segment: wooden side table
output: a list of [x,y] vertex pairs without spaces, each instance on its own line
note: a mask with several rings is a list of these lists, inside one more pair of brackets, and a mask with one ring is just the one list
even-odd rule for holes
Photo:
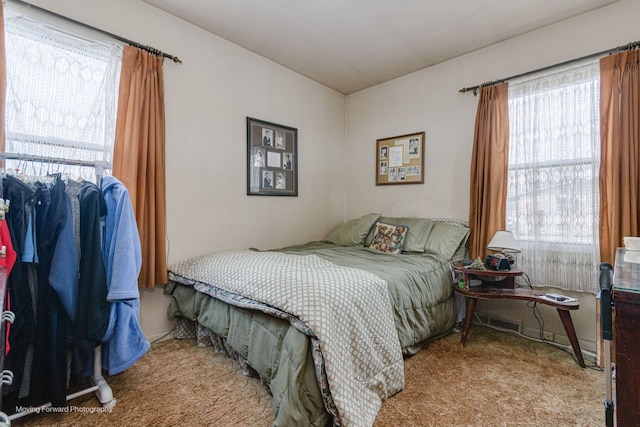
[[[457,265],[453,267],[456,272],[462,274],[464,278],[465,287],[460,287],[454,282],[454,291],[466,296],[466,312],[461,339],[461,346],[465,346],[475,309],[478,299],[505,299],[530,301],[551,306],[556,308],[579,365],[584,368],[586,367],[569,310],[579,310],[579,304],[578,300],[560,301],[555,301],[546,297],[544,292],[506,286],[514,283],[514,277],[522,275],[521,271],[508,271],[476,270]],[[484,278],[482,286],[474,287],[469,286],[470,279],[474,276],[481,280]],[[486,285],[488,283],[497,283],[497,281],[491,281],[490,278],[498,278],[505,277],[500,282],[508,281],[497,286]]]
[[503,288],[515,289],[515,277],[521,276],[523,272],[519,270],[508,270],[504,271],[488,270],[480,270],[463,267],[462,265],[456,264],[454,268],[456,272],[462,274],[464,279],[464,285],[465,289],[470,289],[470,281],[475,275],[475,278],[482,281],[483,286],[487,286]]

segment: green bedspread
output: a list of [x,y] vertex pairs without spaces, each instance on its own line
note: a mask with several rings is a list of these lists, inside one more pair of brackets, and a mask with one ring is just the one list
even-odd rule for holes
[[[170,276],[173,280],[188,286],[176,286],[168,312],[169,316],[196,321],[220,337],[266,381],[272,394],[275,419],[274,425],[281,426],[325,425],[333,420],[325,405],[332,409],[332,402],[323,372],[323,360],[314,360],[312,347],[317,344],[297,328],[292,327],[289,321],[253,309],[239,308],[193,290],[189,278]],[[455,321],[455,305],[451,292],[452,275],[448,262],[437,255],[428,253],[391,255],[360,247],[341,247],[323,242],[312,242],[305,245],[278,250],[291,254],[313,254],[340,266],[362,269],[374,273],[387,282],[400,344],[403,352],[408,355],[417,352],[425,342],[448,331]]]
[[451,328],[455,320],[455,304],[452,298],[452,274],[449,262],[436,253],[405,253],[400,255],[381,253],[375,250],[363,247],[343,247],[324,242],[311,242],[306,244],[283,249],[279,251],[295,254],[312,253],[338,265],[366,270],[377,275],[386,281],[388,285],[401,347],[406,355],[415,354],[423,345],[425,340],[446,332]]

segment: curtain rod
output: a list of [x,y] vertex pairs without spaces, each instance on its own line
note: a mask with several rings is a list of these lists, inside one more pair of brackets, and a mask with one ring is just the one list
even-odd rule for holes
[[9,0],[9,1],[41,12],[55,17],[82,27],[102,34],[137,48],[158,56],[169,59],[177,63],[183,63],[178,57],[166,53],[152,47],[144,45],[98,28],[48,10],[20,0]]
[[640,41],[639,41],[629,43],[626,45],[613,48],[581,57],[569,60],[559,63],[543,67],[535,70],[529,71],[509,77],[488,82],[473,86],[460,89],[459,92],[464,93],[469,91],[473,91],[475,97],[479,88],[486,86],[490,86],[502,83],[506,81],[545,71],[555,68],[579,62],[596,57],[615,53],[626,50],[631,50],[640,47]]
[[35,155],[14,153],[0,152],[0,159],[26,161],[44,163],[59,164],[73,166],[100,167],[104,169],[110,169],[110,163],[106,161],[100,161],[78,160],[54,157]]

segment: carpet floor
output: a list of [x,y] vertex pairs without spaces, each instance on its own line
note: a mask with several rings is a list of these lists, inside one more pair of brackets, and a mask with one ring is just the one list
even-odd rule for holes
[[[405,360],[405,389],[383,403],[373,427],[399,426],[496,427],[576,426],[584,427],[604,425],[604,375],[601,370],[580,368],[568,353],[550,346],[480,326],[473,326],[464,349],[459,344],[460,334],[454,333],[432,343],[414,356]],[[13,426],[269,426],[273,421],[270,395],[258,380],[243,375],[236,362],[207,348],[198,348],[193,340],[168,339],[154,344],[148,353],[133,366],[121,374],[106,378],[118,402],[110,412],[104,412],[92,393],[69,402],[68,412],[32,414],[12,421]]]

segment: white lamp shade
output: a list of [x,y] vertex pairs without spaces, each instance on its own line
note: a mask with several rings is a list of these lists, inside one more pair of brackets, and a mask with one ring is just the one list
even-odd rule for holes
[[493,237],[489,243],[486,249],[497,252],[513,253],[517,253],[521,252],[521,251],[511,231],[503,230],[498,230]]

